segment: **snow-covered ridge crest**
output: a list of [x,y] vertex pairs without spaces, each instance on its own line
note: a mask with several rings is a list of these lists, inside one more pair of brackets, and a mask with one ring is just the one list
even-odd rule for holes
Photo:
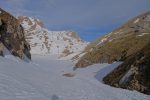
[[24,16],[21,16],[17,17],[24,28],[25,32],[25,35],[28,42],[30,43],[31,47],[31,53],[34,54],[57,54],[66,56],[67,55],[74,53],[81,52],[86,47],[88,43],[80,39],[80,37],[75,32],[71,31],[49,31],[49,30],[45,28],[44,24],[38,19],[33,18]]

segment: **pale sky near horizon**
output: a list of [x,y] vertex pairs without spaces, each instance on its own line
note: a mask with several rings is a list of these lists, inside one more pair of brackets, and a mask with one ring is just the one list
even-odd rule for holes
[[59,31],[64,30],[70,30],[75,31],[80,35],[82,39],[89,41],[92,41],[100,36],[101,36],[111,31],[127,21],[132,18],[149,10],[150,10],[150,0],[0,0],[0,7],[14,15],[14,16],[18,16],[22,15],[27,16],[31,16],[35,18],[38,18],[43,21],[46,27],[50,30],[55,30]]

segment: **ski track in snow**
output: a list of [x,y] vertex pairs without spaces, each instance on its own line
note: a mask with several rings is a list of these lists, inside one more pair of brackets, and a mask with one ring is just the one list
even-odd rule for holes
[[[108,64],[96,64],[86,68],[80,69],[75,70],[77,71],[73,71],[73,65],[72,61],[68,60],[60,60],[56,59],[56,56],[40,56],[34,55],[33,58],[33,62],[29,63],[17,60],[11,60],[11,58],[6,58],[0,57],[0,100],[150,100],[150,96],[135,91],[131,91],[123,89],[116,88],[106,85],[99,81],[94,77],[98,76],[101,78],[108,70],[108,65],[111,66]],[[66,73],[72,73],[76,75],[73,77],[66,77],[62,75]]]

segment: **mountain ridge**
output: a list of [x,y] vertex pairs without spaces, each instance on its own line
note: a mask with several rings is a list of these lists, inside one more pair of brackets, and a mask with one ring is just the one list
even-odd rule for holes
[[120,61],[124,60],[129,56],[136,52],[137,52],[143,48],[150,40],[150,11],[147,12],[136,17],[130,20],[126,23],[121,26],[122,27],[117,28],[111,32],[104,36],[91,43],[87,46],[85,51],[82,53],[85,53],[76,64],[75,66],[78,68],[79,67],[84,67],[97,63],[111,63],[114,61]]
[[33,18],[24,16],[20,16],[16,18],[18,18],[20,22],[23,26],[25,30],[26,36],[27,41],[30,43],[31,47],[31,53],[34,54],[58,54],[64,56],[66,56],[73,53],[80,52],[81,52],[88,43],[82,40],[81,39],[75,32],[71,31],[49,31],[49,30],[45,28],[44,24],[38,19]]
[[147,12],[136,17],[130,20],[126,23],[124,24],[120,27],[116,29],[104,36],[98,39],[86,47],[86,49],[83,53],[83,56],[79,57],[78,59],[79,59],[74,68],[81,68],[86,67],[93,64],[100,63],[111,63],[115,61],[122,61],[122,64],[117,67],[109,73],[102,79],[104,83],[115,87],[138,91],[149,95],[150,93],[150,73],[149,75],[150,67],[150,11]]

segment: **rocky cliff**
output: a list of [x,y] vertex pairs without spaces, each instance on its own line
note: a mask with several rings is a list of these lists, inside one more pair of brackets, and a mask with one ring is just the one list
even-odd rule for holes
[[130,20],[126,23],[120,27],[116,29],[99,39],[98,39],[87,46],[84,52],[83,51],[83,55],[77,63],[76,65],[77,69],[79,67],[85,67],[89,65],[91,65],[95,63],[111,63],[114,61],[123,61],[133,54],[139,51],[144,47],[150,42],[150,11],[147,12],[136,17]]
[[0,55],[4,56],[5,54],[4,55],[5,50],[8,50],[12,55],[22,58],[20,59],[25,59],[26,57],[30,59],[31,59],[31,56],[29,50],[30,52],[30,47],[26,40],[25,39],[23,27],[22,27],[17,19],[10,14],[6,12],[2,9],[0,7]]
[[135,90],[139,91],[143,93],[150,94],[150,42],[149,44],[145,46],[142,50],[132,55],[126,59],[124,63],[120,65],[120,66],[110,73],[103,79],[104,83],[117,87],[126,88],[126,89]]

